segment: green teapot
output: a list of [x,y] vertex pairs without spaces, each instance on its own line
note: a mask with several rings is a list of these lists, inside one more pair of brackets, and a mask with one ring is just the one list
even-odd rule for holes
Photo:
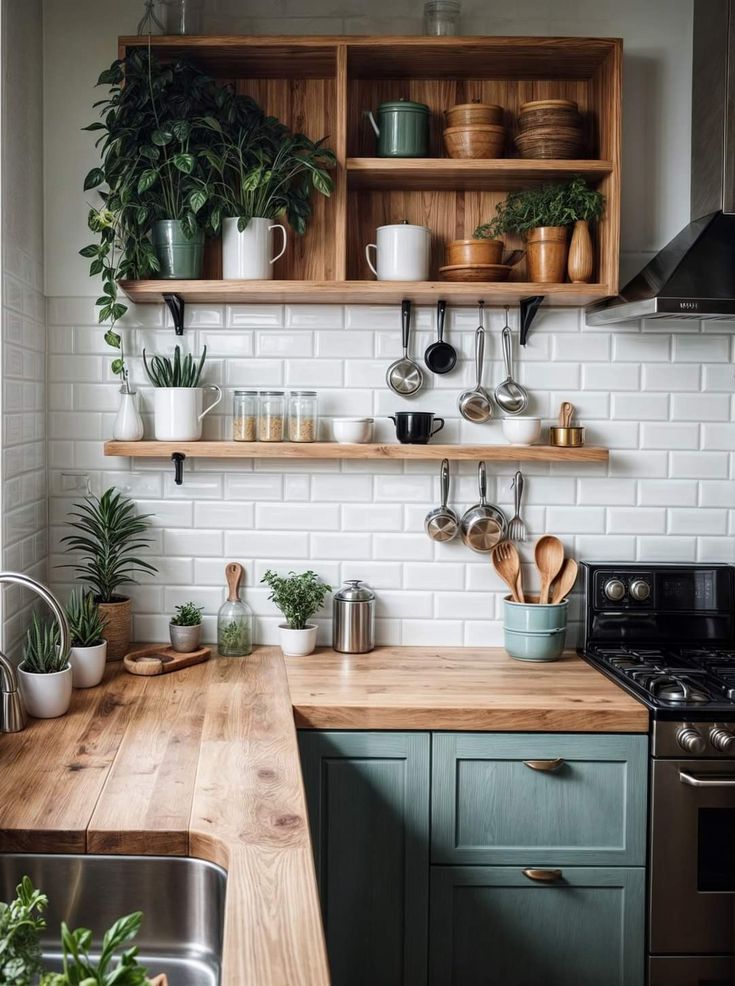
[[430,111],[427,105],[410,100],[400,99],[379,104],[377,111],[377,123],[372,111],[364,111],[377,137],[377,156],[401,158],[427,157],[429,148],[429,125]]

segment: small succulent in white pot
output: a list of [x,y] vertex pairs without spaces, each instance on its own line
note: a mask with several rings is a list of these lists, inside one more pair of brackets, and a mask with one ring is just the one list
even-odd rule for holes
[[171,643],[174,650],[181,653],[191,653],[199,648],[201,639],[203,607],[198,607],[192,601],[176,607],[176,614],[172,619],[169,626]]
[[89,688],[99,684],[104,674],[107,655],[107,642],[104,636],[105,623],[92,593],[79,588],[72,592],[66,611],[71,637],[70,658],[73,688]]
[[18,669],[22,697],[29,715],[38,718],[53,718],[64,715],[68,711],[72,693],[72,672],[68,653],[61,653],[58,628],[55,623],[43,623],[34,612],[23,646],[23,659]]
[[279,625],[280,646],[285,656],[305,656],[312,653],[316,645],[318,627],[308,622],[322,606],[327,595],[332,587],[321,581],[314,572],[308,571],[298,575],[290,571],[287,577],[282,577],[269,569],[261,580],[269,586],[271,592],[268,598],[273,601],[286,619],[286,623]]

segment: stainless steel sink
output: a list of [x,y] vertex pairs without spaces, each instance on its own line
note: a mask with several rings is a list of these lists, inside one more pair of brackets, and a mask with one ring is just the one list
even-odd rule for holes
[[171,986],[219,986],[227,873],[218,867],[203,861],[178,857],[0,854],[0,900],[7,901],[15,897],[15,888],[24,874],[50,898],[46,915],[48,927],[43,945],[47,968],[52,971],[60,970],[59,927],[63,919],[71,928],[86,927],[93,931],[96,945],[100,943],[103,932],[120,916],[138,910],[144,911],[142,927],[136,939],[142,962],[152,975],[166,972]]

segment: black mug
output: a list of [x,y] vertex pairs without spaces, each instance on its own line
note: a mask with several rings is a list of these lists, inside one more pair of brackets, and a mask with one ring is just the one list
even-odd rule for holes
[[434,416],[433,412],[397,412],[389,417],[394,422],[398,442],[405,444],[427,444],[432,436],[439,432],[444,426],[445,422],[443,418]]

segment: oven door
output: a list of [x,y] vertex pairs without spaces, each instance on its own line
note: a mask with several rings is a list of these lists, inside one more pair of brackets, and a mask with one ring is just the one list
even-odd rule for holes
[[708,956],[655,956],[649,960],[649,986],[733,986],[735,982],[735,968],[732,957]]
[[654,955],[735,954],[735,761],[653,760],[652,789],[649,948]]

